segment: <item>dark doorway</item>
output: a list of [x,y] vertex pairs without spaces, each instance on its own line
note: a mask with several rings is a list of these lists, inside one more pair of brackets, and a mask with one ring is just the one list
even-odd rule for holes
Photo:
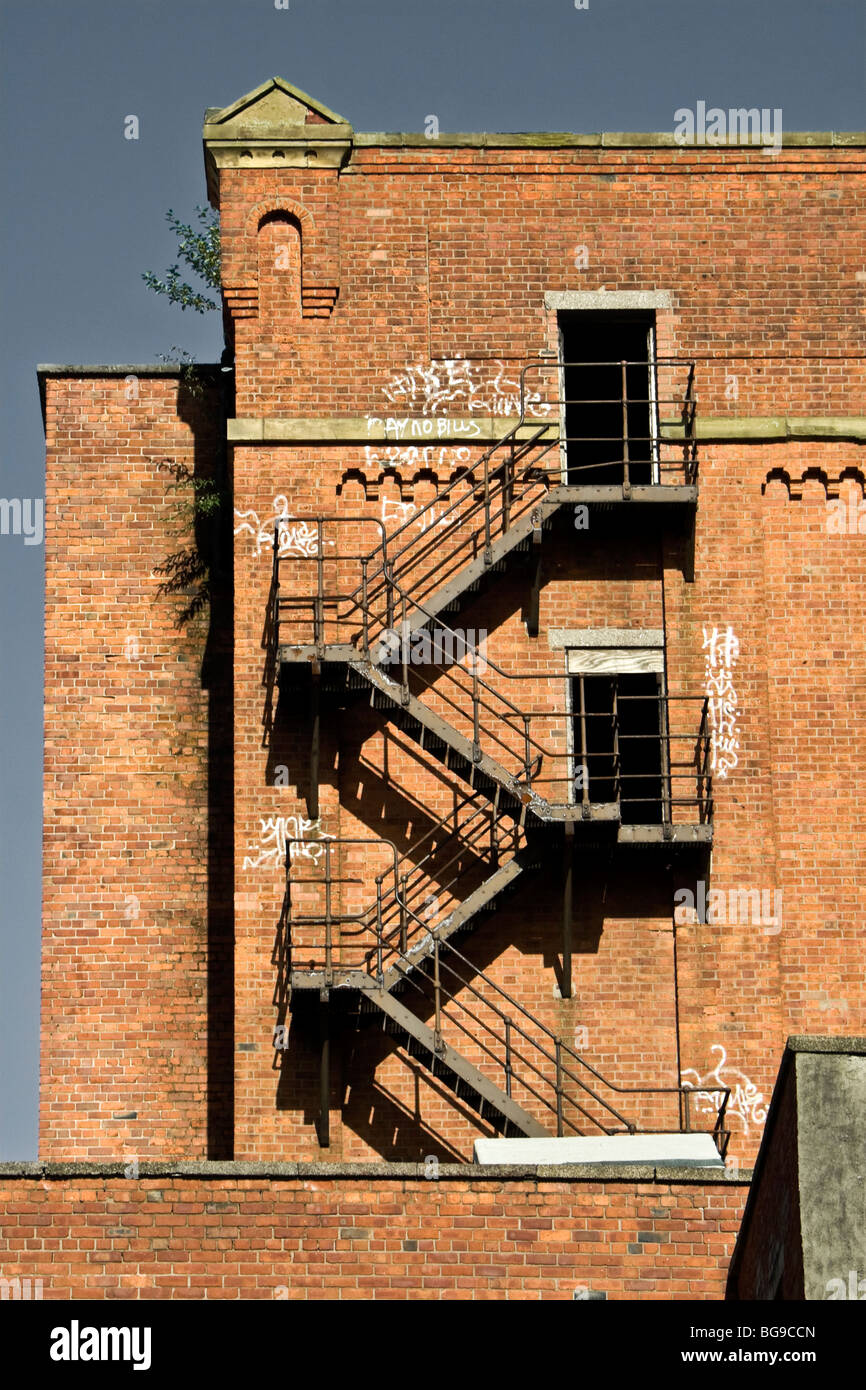
[[[660,676],[651,672],[620,675],[588,675],[572,677],[573,744],[576,777],[584,767],[589,801],[607,803],[620,799],[622,824],[656,824],[664,819],[662,734],[664,726]],[[576,781],[578,802],[583,795],[581,780]]]
[[563,311],[559,313],[560,359],[563,364],[567,472],[569,484],[618,484],[624,479],[623,461],[628,455],[630,483],[647,484],[653,480],[655,402],[654,355],[654,314],[646,311]]

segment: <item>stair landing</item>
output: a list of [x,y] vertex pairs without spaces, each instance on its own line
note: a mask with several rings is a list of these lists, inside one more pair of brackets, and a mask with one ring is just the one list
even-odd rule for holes
[[476,1164],[525,1165],[588,1164],[611,1165],[650,1164],[691,1168],[715,1167],[724,1170],[724,1162],[710,1133],[642,1133],[589,1136],[479,1139],[475,1141],[473,1159]]

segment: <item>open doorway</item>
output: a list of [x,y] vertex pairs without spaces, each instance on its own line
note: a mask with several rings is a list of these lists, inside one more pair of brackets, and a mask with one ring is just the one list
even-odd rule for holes
[[631,484],[646,484],[657,481],[658,440],[654,312],[637,310],[563,310],[558,313],[560,355],[564,409],[565,466],[568,484],[620,484],[625,478],[624,462],[628,460],[628,478]]
[[665,795],[664,716],[661,673],[650,672],[615,675],[579,675],[572,677],[571,699],[576,799],[584,798],[595,803],[619,802],[622,824],[658,824],[667,818]]

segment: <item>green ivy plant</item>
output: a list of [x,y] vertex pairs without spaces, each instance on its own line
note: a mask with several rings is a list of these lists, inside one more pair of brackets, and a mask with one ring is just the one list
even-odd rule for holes
[[[212,568],[218,552],[218,538],[223,521],[226,492],[213,478],[195,476],[188,466],[163,458],[158,467],[171,476],[170,490],[178,494],[173,516],[181,533],[191,539],[154,570],[161,580],[159,594],[182,599],[176,621],[182,628],[208,607],[212,594]],[[180,220],[170,209],[165,217],[178,239],[178,262],[168,268],[163,279],[148,271],[141,276],[149,288],[182,309],[204,314],[220,307],[216,301],[182,278],[179,262],[184,262],[209,289],[221,289],[219,215],[208,207],[196,206],[197,228]],[[164,363],[180,363],[180,385],[191,396],[200,398],[204,387],[194,359],[186,350],[173,345],[167,354],[156,354]]]
[[[220,290],[220,235],[218,214],[211,208],[197,205],[195,210],[199,226],[199,230],[177,218],[172,210],[167,211],[166,219],[178,239],[178,257],[211,289]],[[220,307],[217,302],[181,278],[180,265],[176,263],[167,269],[164,280],[150,271],[143,273],[142,278],[155,293],[166,296],[170,303],[177,305],[183,310],[189,308],[198,313],[205,313]]]
[[181,531],[194,536],[192,542],[169,556],[153,572],[161,578],[159,594],[183,599],[177,614],[176,623],[180,629],[191,621],[209,604],[211,597],[211,568],[217,528],[225,498],[224,492],[213,478],[195,476],[185,464],[163,459],[158,466],[171,476],[170,490],[180,494],[173,513]]

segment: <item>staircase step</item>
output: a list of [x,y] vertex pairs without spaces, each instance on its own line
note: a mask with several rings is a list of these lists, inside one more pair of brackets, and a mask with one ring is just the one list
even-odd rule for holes
[[[407,1050],[421,1061],[453,1091],[460,1081],[468,1088],[465,1103],[482,1113],[484,1106],[528,1137],[545,1137],[547,1133],[543,1126],[451,1046],[443,1041],[437,1050],[435,1032],[370,977],[360,972],[351,972],[351,981],[397,1028],[393,1036],[405,1035]],[[386,1023],[386,1032],[391,1032]]]
[[533,513],[537,514],[543,528],[565,501],[565,489],[555,487],[540,495],[536,505],[522,514],[506,531],[493,539],[490,550],[491,562],[486,563],[483,553],[470,560],[453,579],[431,596],[424,600],[424,612],[416,612],[409,621],[412,632],[428,625],[433,617],[448,610],[455,611],[465,593],[476,592],[486,575],[501,572],[509,555],[520,547],[525,549],[529,547],[533,530]]
[[[514,885],[525,869],[522,857],[519,851],[508,863],[499,867],[452,912],[449,919],[438,930],[439,942],[446,942],[458,932],[466,929],[480,912],[492,910],[491,903],[507,887]],[[429,933],[414,949],[407,952],[398,963],[387,970],[384,976],[384,987],[388,990],[392,989],[409,975],[413,969],[420,967],[433,956],[434,938]]]

